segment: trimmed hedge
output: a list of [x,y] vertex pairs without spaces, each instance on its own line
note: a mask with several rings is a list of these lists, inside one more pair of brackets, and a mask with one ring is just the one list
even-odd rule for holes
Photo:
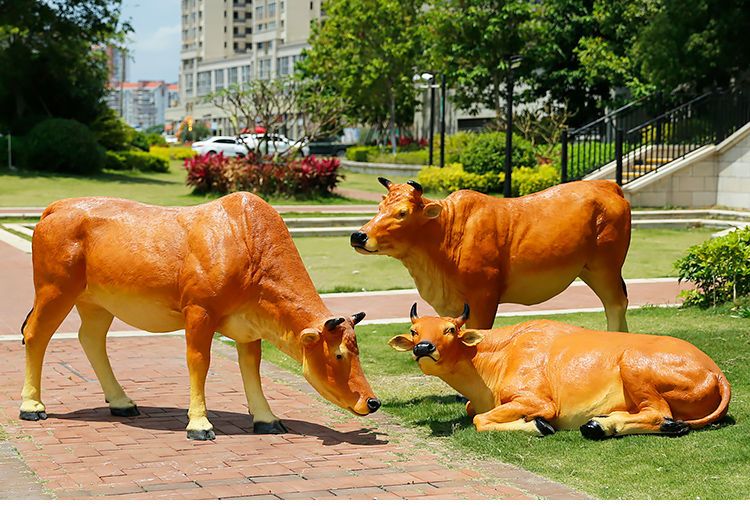
[[377,156],[380,152],[379,148],[376,146],[353,146],[346,149],[346,156],[349,160],[357,162],[366,162],[370,161],[371,157]]
[[83,174],[99,172],[103,167],[105,160],[105,151],[97,142],[95,134],[83,124],[74,120],[58,118],[49,118],[35,125],[26,137],[26,147],[23,157],[24,165],[33,170],[55,172]]
[[152,146],[149,149],[149,153],[167,160],[184,160],[192,158],[197,153],[189,147],[183,146],[171,146],[167,147],[161,146]]
[[514,196],[521,196],[526,195],[540,191],[560,183],[560,175],[558,170],[552,165],[541,165],[536,167],[521,167],[513,169],[511,177],[511,191]]
[[[481,174],[490,173],[496,173],[502,171],[505,163],[505,134],[501,132],[487,132],[473,137],[464,148],[460,156],[460,160],[464,168],[468,172]],[[513,167],[524,166],[536,166],[536,158],[531,144],[523,138],[513,135],[512,162]]]
[[466,172],[463,168],[460,163],[448,164],[443,168],[432,166],[427,166],[421,169],[417,178],[419,182],[427,192],[450,193],[463,189],[468,189],[486,193],[494,193],[501,190],[504,179],[504,175],[495,173],[485,174],[477,174]]
[[119,151],[121,152],[109,151],[106,152],[106,158],[105,167],[114,170],[135,170],[143,172],[154,172],[165,173],[169,171],[169,162],[161,157],[135,150],[130,151]]

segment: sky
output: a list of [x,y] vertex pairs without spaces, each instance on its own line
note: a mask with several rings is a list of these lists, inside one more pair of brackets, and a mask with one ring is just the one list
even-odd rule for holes
[[178,72],[180,61],[180,16],[180,0],[122,0],[122,19],[129,19],[134,30],[129,37],[130,41],[128,45],[131,52],[128,79],[132,81],[145,80],[162,80],[170,82],[176,82],[178,78]]

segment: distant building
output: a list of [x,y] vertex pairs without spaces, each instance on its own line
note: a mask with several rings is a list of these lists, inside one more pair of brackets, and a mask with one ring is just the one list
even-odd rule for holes
[[[224,112],[202,100],[205,95],[234,83],[241,83],[256,79],[267,79],[291,74],[304,49],[308,47],[311,21],[321,18],[321,0],[182,0],[182,43],[180,73],[180,96],[179,105],[169,110],[166,116],[171,120],[179,121],[190,115],[194,121],[204,121],[215,134],[234,134],[234,130]],[[289,132],[293,136],[299,132]]]
[[111,87],[115,87],[121,82],[128,82],[130,75],[130,60],[128,57],[128,52],[120,48],[112,46],[106,46],[105,51],[107,57],[108,75],[108,82]]
[[165,112],[168,106],[178,103],[179,98],[176,84],[168,84],[163,81],[139,81],[135,82],[123,82],[111,87],[106,101],[110,107],[119,113],[125,122],[137,129],[142,130],[165,123]]

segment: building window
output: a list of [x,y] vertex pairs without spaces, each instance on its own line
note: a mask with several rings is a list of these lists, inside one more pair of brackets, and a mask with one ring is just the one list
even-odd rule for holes
[[261,6],[257,6],[255,10],[255,17],[256,19],[260,19],[264,18],[264,6],[260,5]]
[[276,28],[276,22],[275,20],[267,23],[267,30],[272,30]]
[[241,81],[242,83],[249,82],[251,79],[251,69],[250,65],[246,65],[241,67]]
[[231,84],[236,84],[238,81],[238,69],[237,67],[233,67],[228,69],[228,82],[231,86]]
[[289,63],[289,59],[288,55],[283,57],[277,58],[277,70],[279,76],[284,76],[289,75],[290,71]]
[[202,72],[198,72],[197,77],[197,92],[198,96],[202,96],[210,93],[211,89],[211,75],[210,71],[206,71]]
[[215,90],[219,90],[223,88],[224,88],[224,69],[219,69],[214,71],[214,86]]
[[267,5],[267,16],[270,17],[275,17],[276,11],[276,6],[275,2],[269,2]]
[[193,96],[194,89],[193,86],[193,74],[185,74],[184,78],[185,82],[184,84],[185,88],[185,92],[186,96]]
[[259,63],[259,79],[269,79],[271,76],[271,61],[270,57],[265,59],[260,59],[258,63]]

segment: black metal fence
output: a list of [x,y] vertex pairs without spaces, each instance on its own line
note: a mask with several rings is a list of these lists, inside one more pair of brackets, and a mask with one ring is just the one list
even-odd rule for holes
[[579,129],[568,132],[563,136],[562,155],[562,181],[578,180],[609,163],[615,162],[615,176],[618,184],[623,185],[678,159],[703,146],[720,142],[750,121],[750,94],[745,90],[732,90],[707,93],[662,114],[651,114],[657,102],[631,105],[629,110],[615,112]]

